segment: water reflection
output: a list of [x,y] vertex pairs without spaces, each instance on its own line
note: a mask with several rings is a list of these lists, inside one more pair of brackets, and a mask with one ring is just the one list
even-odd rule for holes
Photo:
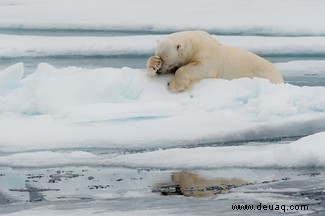
[[180,195],[196,197],[210,197],[214,196],[218,194],[228,193],[230,189],[245,185],[252,184],[240,178],[229,178],[231,179],[222,178],[210,179],[199,175],[199,174],[192,172],[187,172],[181,171],[183,172],[175,172],[171,174],[171,182],[166,183],[157,185],[154,187],[153,192],[158,192],[164,195]]

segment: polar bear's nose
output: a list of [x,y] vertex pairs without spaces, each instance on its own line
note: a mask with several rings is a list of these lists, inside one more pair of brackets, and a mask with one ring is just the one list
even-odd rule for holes
[[161,73],[162,75],[162,70],[160,68],[156,73],[160,75]]

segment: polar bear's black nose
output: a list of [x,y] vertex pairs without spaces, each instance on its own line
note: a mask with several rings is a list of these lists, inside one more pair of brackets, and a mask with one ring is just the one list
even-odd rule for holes
[[161,73],[162,75],[162,70],[160,68],[156,73],[160,75]]

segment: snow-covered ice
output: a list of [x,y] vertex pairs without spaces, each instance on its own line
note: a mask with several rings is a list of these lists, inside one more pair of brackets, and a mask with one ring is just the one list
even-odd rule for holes
[[[31,36],[9,35],[0,34],[0,57],[5,58],[14,57],[14,58],[27,56],[31,57],[58,56],[107,56],[130,55],[151,55],[154,51],[157,44],[157,41],[167,36],[165,35],[119,36],[109,37],[87,37],[63,36],[59,37],[47,36]],[[213,35],[222,44],[244,48],[263,56],[284,56],[307,55],[324,55],[325,43],[325,37],[274,37],[252,36],[227,36]]]
[[10,29],[72,29],[138,31],[176,31],[182,29],[202,29],[216,32],[220,34],[242,34],[291,35],[325,35],[325,26],[319,21],[324,19],[323,10],[324,2],[321,0],[315,0],[312,5],[308,0],[294,1],[296,0],[288,0],[284,2],[280,0],[272,1],[261,1],[255,0],[243,1],[237,0],[233,1],[221,0],[217,1],[205,0],[201,1],[187,0],[155,2],[150,0],[141,0],[137,1],[129,0],[113,0],[109,1],[101,0],[89,0],[85,1],[75,0],[61,0],[57,1],[45,0],[44,1],[32,0],[25,1],[19,0],[3,0],[0,6],[0,27]]
[[[36,150],[36,152],[14,154],[0,157],[0,165],[11,166],[56,166],[85,164],[102,165],[117,165],[137,167],[202,168],[213,168],[226,166],[263,167],[287,167],[322,166],[323,160],[322,142],[325,138],[323,133],[302,140],[288,145],[277,145],[230,147],[213,147],[186,149],[174,149],[118,156],[109,160],[83,151],[67,153],[51,152],[51,150],[94,148],[114,149],[119,148],[125,149],[168,148],[182,146],[204,145],[212,143],[300,136],[319,132],[325,130],[325,87],[300,87],[289,84],[274,85],[263,79],[239,79],[230,81],[213,79],[204,80],[196,84],[190,92],[175,94],[168,92],[166,85],[169,75],[153,78],[146,76],[145,71],[127,68],[118,69],[114,68],[86,69],[73,67],[57,69],[47,64],[40,64],[36,72],[22,79],[23,69],[21,62],[1,72],[2,77],[0,89],[1,98],[0,109],[1,116],[0,129],[2,136],[0,143],[1,152],[20,152]],[[15,86],[6,87],[13,82]]]
[[324,155],[325,151],[324,144],[325,132],[321,132],[287,144],[266,144],[262,145],[232,146],[184,148],[174,148],[163,150],[155,150],[147,152],[122,154],[114,153],[115,154],[97,155],[92,153],[81,151],[63,152],[41,151],[22,153],[17,153],[0,157],[0,166],[23,167],[49,167],[72,166],[101,166],[118,167],[143,168],[185,169],[212,169],[229,167],[278,168],[299,168],[324,167],[325,161]]
[[261,168],[272,167],[272,168],[277,167],[283,168],[290,167],[323,167],[325,163],[325,149],[324,144],[325,136],[325,132],[322,132],[309,136],[288,144],[276,144],[257,146],[243,146],[211,147],[187,149],[179,148],[142,153],[123,155],[110,159],[108,159],[107,164],[122,165],[130,167],[147,167],[166,168],[181,169],[185,167],[190,169],[201,168],[239,167],[257,167]]
[[[36,72],[21,80],[15,80],[16,88],[5,88],[5,82],[0,90],[1,133],[6,135],[0,141],[1,151],[20,151],[36,149],[84,148],[88,147],[109,148],[136,148],[165,147],[199,144],[284,137],[302,136],[324,130],[325,95],[325,87],[300,87],[288,84],[274,85],[263,79],[240,79],[230,81],[226,80],[208,79],[196,84],[191,91],[178,94],[173,94],[167,91],[166,86],[169,76],[150,78],[141,70],[126,68],[119,69],[113,68],[85,69],[73,67],[57,69],[47,64],[40,64]],[[13,79],[17,79],[17,74],[21,74],[22,67],[19,63],[12,72]],[[8,80],[8,72],[10,68],[4,71]]]
[[20,84],[24,74],[24,67],[23,63],[18,63],[16,64],[11,66],[0,72],[0,88],[5,89],[9,89],[19,87]]
[[4,35],[0,35],[0,57],[4,58],[30,56],[34,57],[43,56],[67,56],[71,55],[86,56],[113,56],[125,54],[141,55],[145,54],[152,53],[156,44],[156,40],[163,36],[132,36],[110,37],[70,37],[30,36]]

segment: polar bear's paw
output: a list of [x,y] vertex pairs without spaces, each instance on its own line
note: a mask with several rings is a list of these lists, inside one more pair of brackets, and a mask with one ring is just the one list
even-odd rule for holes
[[189,81],[185,83],[180,84],[182,83],[177,82],[177,81],[175,77],[169,81],[168,84],[168,90],[171,92],[175,93],[183,91],[190,89],[191,86]]
[[154,76],[158,74],[161,74],[161,71],[160,70],[162,66],[162,61],[160,57],[158,56],[153,56],[149,58],[147,62],[147,71],[149,76]]

